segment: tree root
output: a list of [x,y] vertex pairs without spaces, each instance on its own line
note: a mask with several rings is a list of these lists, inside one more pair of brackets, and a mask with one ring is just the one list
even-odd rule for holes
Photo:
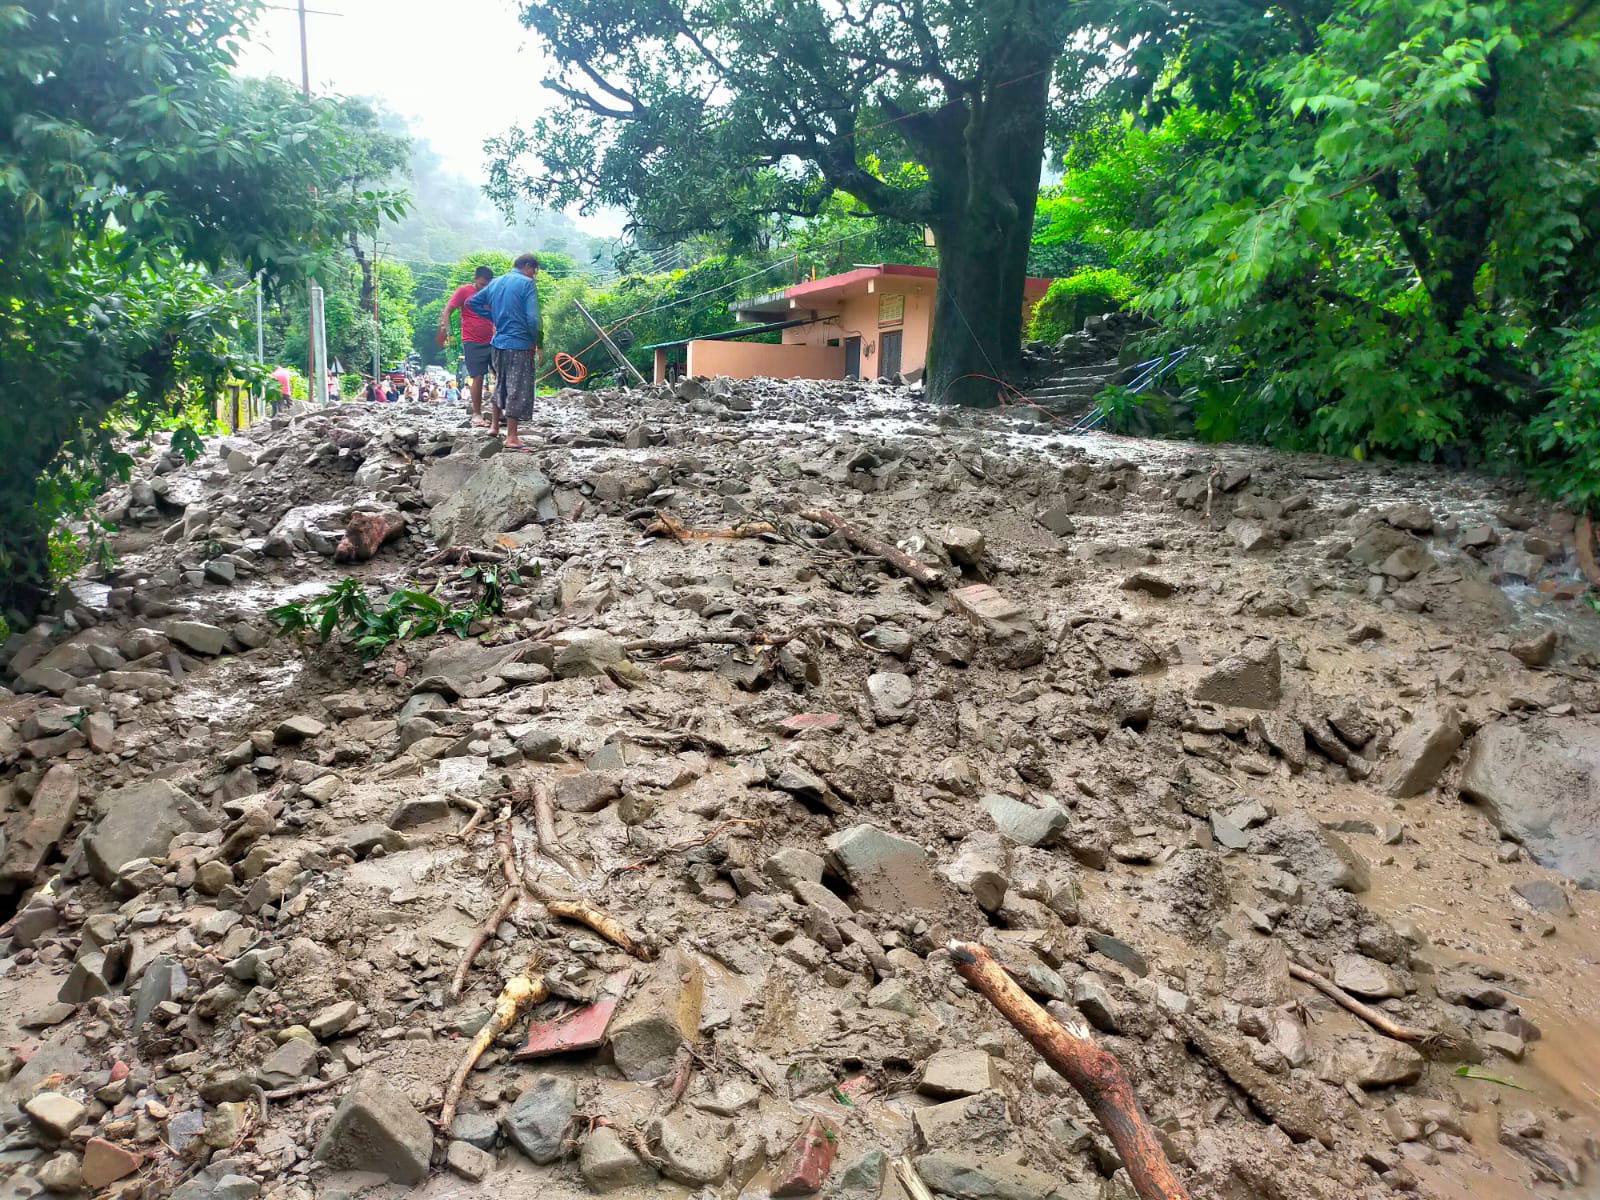
[[349,1076],[336,1079],[317,1079],[290,1085],[261,1093],[264,1099],[274,1102],[292,1099],[321,1092],[348,1081]]
[[437,1123],[447,1135],[453,1122],[465,1082],[481,1057],[497,1039],[513,1025],[521,1013],[547,996],[548,989],[542,978],[535,977],[539,961],[537,951],[519,973],[507,982],[495,1002],[491,1018],[473,1039],[446,1090]]
[[1029,998],[983,946],[952,940],[949,947],[957,973],[980,994],[1037,1050],[1052,1069],[1065,1078],[1088,1104],[1115,1145],[1134,1190],[1141,1200],[1188,1200],[1188,1195],[1139,1106],[1128,1077],[1118,1058],[1097,1046],[1087,1025],[1074,1021],[1074,1028],[1061,1024]]
[[728,819],[703,837],[689,840],[667,846],[652,852],[636,862],[615,868],[606,875],[604,883],[608,884],[620,875],[640,870],[673,854],[707,845],[727,829],[734,826],[749,825],[759,825],[763,823],[758,819]]
[[886,542],[851,525],[827,509],[807,509],[798,514],[801,519],[820,525],[840,534],[858,548],[887,562],[903,574],[926,587],[937,587],[943,580],[943,574]]
[[580,865],[563,847],[556,832],[555,825],[553,791],[543,780],[535,780],[530,784],[535,815],[535,824],[540,851],[576,880],[584,880],[585,874]]
[[540,896],[541,901],[550,915],[583,924],[628,954],[644,961],[650,961],[654,956],[654,951],[638,937],[629,933],[616,919],[584,901]]
[[521,893],[521,887],[508,887],[502,893],[494,909],[464,951],[452,981],[450,996],[452,1000],[459,1000],[464,992],[470,968],[483,947],[494,934],[500,924],[509,917],[515,909]]

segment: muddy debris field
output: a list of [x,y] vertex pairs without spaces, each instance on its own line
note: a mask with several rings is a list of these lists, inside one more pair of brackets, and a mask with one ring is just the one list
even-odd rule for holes
[[[503,452],[456,407],[349,405],[276,417],[187,464],[156,445],[105,507],[118,528],[114,574],[73,585],[57,617],[6,642],[0,715],[0,1194],[187,1199],[825,1196],[829,1200],[1128,1200],[1136,1194],[1108,1134],[1073,1090],[957,972],[951,941],[981,944],[1037,1002],[1114,1053],[1191,1196],[1208,1200],[1360,1200],[1406,1193],[1449,1200],[1600,1196],[1600,619],[1585,606],[1573,520],[1503,482],[1445,472],[1063,433],[1018,413],[945,413],[888,384],[688,381],[677,387],[556,396],[525,429],[533,452]],[[280,634],[268,610],[317,599],[347,578],[378,608],[402,586],[461,610],[499,585],[504,612],[362,656],[348,637]]]

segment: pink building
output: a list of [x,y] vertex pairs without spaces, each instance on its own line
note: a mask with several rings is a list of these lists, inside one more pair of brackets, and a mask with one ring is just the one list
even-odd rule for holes
[[[888,264],[859,267],[849,272],[810,281],[729,305],[740,321],[752,324],[707,337],[654,346],[655,381],[664,382],[684,375],[738,378],[873,378],[901,373],[913,377],[925,368],[939,275],[936,268]],[[1042,298],[1051,280],[1029,277],[1025,286],[1024,319]],[[753,343],[740,340],[758,333],[781,331],[781,344]]]

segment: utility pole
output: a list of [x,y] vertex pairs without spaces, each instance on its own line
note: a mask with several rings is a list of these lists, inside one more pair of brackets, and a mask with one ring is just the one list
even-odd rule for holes
[[[319,380],[317,371],[318,359],[318,327],[317,296],[319,289],[313,274],[308,274],[308,400],[319,399],[326,403],[326,376],[324,372]],[[297,0],[302,72],[302,98],[310,100],[308,43],[305,0]]]
[[381,331],[378,300],[379,286],[377,272],[379,257],[377,235],[374,232],[373,247],[373,271],[372,312],[374,324],[373,361],[373,379],[375,383],[380,375]]
[[[265,359],[264,350],[264,302],[263,298],[264,278],[264,270],[258,270],[255,277],[256,289],[255,301],[256,305],[257,358],[258,366],[264,366]],[[265,397],[264,392],[254,397],[252,405],[252,420],[254,420],[255,401],[259,401],[261,409],[265,410]]]

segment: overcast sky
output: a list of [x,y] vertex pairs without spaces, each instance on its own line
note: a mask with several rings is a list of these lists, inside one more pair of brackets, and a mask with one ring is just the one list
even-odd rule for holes
[[[427,139],[452,171],[478,183],[484,179],[484,141],[518,122],[528,123],[552,99],[540,83],[548,71],[530,36],[518,22],[513,0],[308,0],[307,35],[312,90],[375,98],[410,121],[414,133]],[[241,70],[254,75],[279,75],[297,84],[301,81],[299,26],[293,0],[273,0],[275,6],[266,10],[241,61]],[[615,234],[621,226],[620,217],[574,215],[576,222],[593,233]]]

